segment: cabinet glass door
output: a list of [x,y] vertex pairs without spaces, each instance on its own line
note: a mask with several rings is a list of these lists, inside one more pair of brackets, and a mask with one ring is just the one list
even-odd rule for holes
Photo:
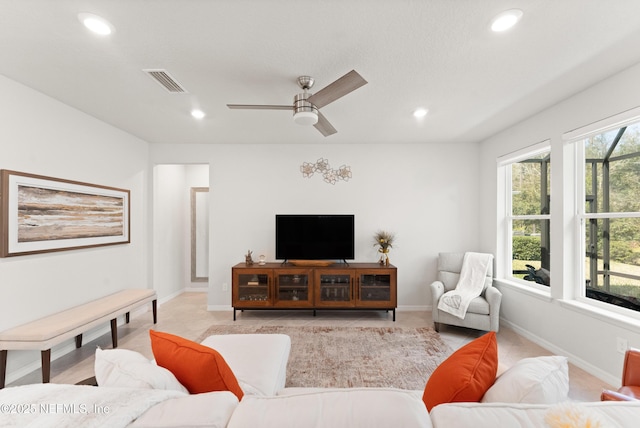
[[335,307],[348,306],[353,306],[353,283],[352,279],[353,277],[351,272],[327,272],[317,271],[316,306],[331,306]]
[[357,296],[358,304],[370,306],[390,306],[392,303],[395,307],[396,294],[395,296],[395,288],[391,285],[396,281],[393,276],[393,272],[360,271],[357,280]]
[[237,274],[237,294],[236,300],[244,306],[265,306],[270,304],[270,292],[269,294],[270,276],[268,273],[254,272],[242,273]]
[[313,298],[310,286],[311,284],[310,271],[302,269],[298,270],[290,269],[280,271],[276,269],[274,274],[275,280],[275,306],[292,307],[305,307],[312,306]]

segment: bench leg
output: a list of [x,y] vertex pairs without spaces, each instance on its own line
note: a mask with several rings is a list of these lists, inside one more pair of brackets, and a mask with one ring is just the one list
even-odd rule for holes
[[117,318],[115,318],[111,320],[111,326],[112,344],[114,349],[117,348],[117,342],[118,338],[117,331]]
[[7,364],[7,355],[8,351],[6,350],[0,350],[0,389],[3,389],[5,386],[6,366]]
[[80,334],[76,336],[75,339],[76,348],[80,348],[82,345],[82,334]]
[[51,354],[51,348],[46,350],[42,350],[41,353],[42,371],[42,375],[43,383],[49,383],[50,381]]
[[153,321],[154,324],[158,323],[157,322],[157,301],[155,298],[152,302]]

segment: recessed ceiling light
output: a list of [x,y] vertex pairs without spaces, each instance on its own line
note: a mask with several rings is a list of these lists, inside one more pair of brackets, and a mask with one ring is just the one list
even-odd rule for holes
[[519,9],[512,9],[503,12],[499,14],[492,20],[491,27],[492,31],[497,32],[502,32],[507,30],[513,27],[521,18],[523,14],[523,11]]
[[205,117],[205,113],[202,111],[198,109],[195,109],[191,111],[191,115],[195,118],[198,119],[202,119]]
[[114,31],[114,27],[108,21],[101,17],[94,14],[88,13],[79,13],[78,18],[83,25],[90,30],[95,33],[99,35],[105,36],[110,34]]
[[428,111],[427,109],[423,108],[417,108],[413,113],[414,117],[420,119],[420,118],[424,118],[427,115]]

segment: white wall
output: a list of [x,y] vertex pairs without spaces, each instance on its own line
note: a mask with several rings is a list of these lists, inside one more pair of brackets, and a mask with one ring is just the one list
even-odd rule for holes
[[[151,286],[147,273],[147,234],[144,226],[148,215],[146,199],[148,150],[147,143],[0,75],[0,115],[2,122],[0,129],[0,168],[127,189],[131,190],[131,243],[127,244],[0,259],[0,331],[11,327],[125,288],[145,288]],[[41,365],[39,352],[11,351],[8,356],[7,383]],[[71,341],[52,350],[54,357],[73,345]],[[92,339],[90,331],[85,341]]]
[[206,283],[191,282],[190,268],[190,187],[209,187],[208,165],[191,165],[169,164],[154,166],[153,171],[153,283],[158,294],[166,299],[174,296],[186,289],[206,288]]
[[[478,145],[468,144],[451,145],[439,144],[416,145],[391,143],[383,145],[352,144],[344,145],[326,144],[316,145],[302,143],[298,145],[219,144],[209,145],[150,145],[150,160],[152,164],[181,163],[210,163],[211,223],[209,305],[211,309],[229,309],[231,300],[230,291],[222,292],[222,285],[231,283],[231,266],[244,261],[244,256],[249,248],[256,255],[265,254],[269,262],[275,258],[274,226],[276,213],[339,213],[356,214],[356,262],[375,262],[378,258],[373,242],[373,234],[379,229],[386,229],[397,233],[397,244],[390,254],[391,263],[398,267],[398,303],[400,307],[428,307],[432,304],[427,285],[435,278],[436,257],[439,251],[477,250],[480,245],[477,213],[480,202],[478,176]],[[350,165],[353,177],[349,182],[325,183],[319,175],[304,179],[299,169],[302,162],[314,162],[320,158],[327,158],[335,169],[343,164]]]
[[[550,139],[552,146],[552,232],[551,265],[553,276],[553,298],[563,297],[563,287],[571,288],[577,280],[573,270],[572,251],[563,245],[562,237],[570,235],[573,215],[569,182],[561,180],[564,171],[570,174],[574,163],[561,138],[564,133],[636,107],[640,106],[640,64],[611,77],[584,91],[520,123],[481,143],[481,184],[483,204],[481,224],[481,239],[486,251],[496,252],[497,219],[496,200],[497,178],[496,158],[535,143]],[[640,347],[640,322],[602,317],[561,304],[560,299],[544,299],[522,291],[508,285],[499,285],[503,295],[501,313],[503,321],[554,352],[569,356],[572,361],[612,384],[618,384],[621,375],[623,355],[616,351],[616,337],[628,338],[630,346]]]
[[185,215],[185,207],[189,202],[184,166],[178,165],[159,165],[154,168],[153,229],[153,282],[155,290],[165,296],[174,296],[184,289],[184,272],[188,269],[184,255],[185,251],[185,242],[186,224],[188,219]]

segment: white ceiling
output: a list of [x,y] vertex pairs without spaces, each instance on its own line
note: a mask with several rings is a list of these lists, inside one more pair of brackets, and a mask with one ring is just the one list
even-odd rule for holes
[[[0,73],[152,143],[390,143],[473,142],[481,140],[633,64],[640,62],[640,0],[261,0],[0,0]],[[356,70],[370,83],[320,110],[339,132],[325,139],[316,129],[295,124],[289,111],[229,110],[225,104],[290,104],[298,90],[296,76],[306,74],[316,78],[315,92],[352,69]],[[78,12],[92,12],[110,20],[116,31],[105,39],[89,33],[77,19]],[[525,12],[518,26],[503,34],[491,33],[488,24],[495,14],[516,7]],[[189,93],[170,94],[141,70],[166,69]],[[411,114],[420,105],[429,109],[429,115],[419,122]],[[208,114],[201,122],[193,119],[188,112],[196,106]]]

